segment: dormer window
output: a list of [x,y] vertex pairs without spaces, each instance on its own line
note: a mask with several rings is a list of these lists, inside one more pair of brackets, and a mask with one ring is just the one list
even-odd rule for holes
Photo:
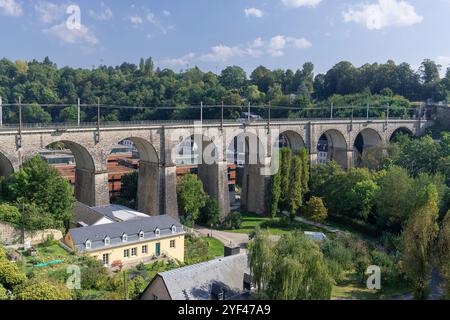
[[123,234],[122,237],[122,242],[127,242],[128,241],[128,237],[127,234]]
[[177,232],[177,228],[174,224],[171,228],[172,233],[176,233]]
[[91,241],[90,240],[86,240],[85,244],[85,248],[87,249],[91,249],[92,245]]
[[145,235],[143,231],[140,231],[139,235],[139,239],[142,240],[143,240]]
[[109,237],[105,237],[104,240],[104,244],[105,246],[109,246],[110,244],[110,238]]
[[155,236],[160,236],[160,229],[158,228],[156,228],[154,232],[155,234]]

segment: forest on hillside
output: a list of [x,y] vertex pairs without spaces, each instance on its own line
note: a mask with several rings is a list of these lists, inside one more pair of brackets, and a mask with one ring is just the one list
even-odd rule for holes
[[[0,60],[0,95],[3,101],[3,119],[5,123],[18,123],[18,108],[7,104],[16,104],[20,97],[24,104],[24,121],[45,123],[76,121],[77,117],[76,102],[80,97],[82,104],[96,104],[99,98],[102,106],[101,121],[111,121],[181,119],[198,119],[200,111],[187,108],[196,105],[215,106],[223,104],[227,106],[258,106],[254,110],[264,116],[269,102],[273,108],[272,117],[299,117],[318,116],[307,111],[319,108],[326,110],[332,104],[336,106],[369,106],[382,108],[389,104],[398,116],[411,106],[410,101],[447,101],[450,96],[450,67],[444,78],[440,76],[441,66],[430,60],[424,60],[419,69],[415,70],[407,63],[396,64],[393,60],[383,64],[374,63],[356,67],[349,62],[344,61],[337,64],[324,74],[315,74],[313,63],[306,62],[297,70],[272,70],[260,65],[249,76],[240,66],[228,66],[218,74],[203,71],[196,67],[176,73],[169,69],[156,68],[151,58],[141,60],[139,64],[124,63],[117,67],[104,66],[88,69],[66,67],[60,68],[47,57],[42,62],[34,60],[29,62],[21,60],[13,61],[6,59]],[[82,121],[95,121],[97,116],[96,107],[83,106]],[[220,108],[205,107],[204,118],[220,118]],[[245,109],[226,107],[225,118],[235,118]],[[132,106],[143,109],[117,108],[111,106]],[[377,112],[377,116],[384,116],[384,109]],[[348,116],[348,110],[340,114]]]

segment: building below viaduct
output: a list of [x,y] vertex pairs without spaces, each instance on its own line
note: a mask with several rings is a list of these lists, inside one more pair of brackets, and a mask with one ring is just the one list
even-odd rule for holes
[[76,162],[76,179],[75,194],[78,201],[90,206],[109,205],[107,161],[113,146],[125,139],[131,140],[139,152],[141,161],[140,165],[137,197],[139,210],[151,215],[168,214],[178,218],[176,183],[176,147],[187,138],[193,138],[203,151],[203,156],[197,172],[207,193],[218,200],[223,216],[230,211],[227,172],[227,152],[238,140],[246,145],[246,158],[242,187],[241,208],[250,212],[266,213],[267,203],[268,182],[271,173],[270,169],[281,135],[293,151],[305,148],[309,149],[311,164],[317,163],[319,140],[326,138],[328,142],[328,159],[337,161],[343,168],[350,168],[356,164],[354,147],[357,140],[362,141],[362,155],[372,149],[383,150],[396,132],[403,131],[415,136],[421,136],[432,122],[421,119],[417,120],[355,120],[280,121],[247,123],[229,122],[224,123],[218,122],[196,123],[192,122],[123,124],[76,127],[44,127],[0,128],[0,176],[7,176],[17,170],[26,159],[38,154],[40,150],[55,142],[63,142],[73,152]]

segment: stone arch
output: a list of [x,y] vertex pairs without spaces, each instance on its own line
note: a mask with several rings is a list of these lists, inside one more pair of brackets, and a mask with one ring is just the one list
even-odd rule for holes
[[6,155],[0,152],[0,177],[7,177],[13,173],[14,172],[14,168],[11,161],[10,161]]
[[238,181],[241,185],[240,206],[242,210],[263,214],[267,211],[267,193],[270,177],[262,174],[262,169],[270,165],[263,142],[254,132],[241,132],[233,136],[228,140],[227,151],[227,158],[228,162],[237,164]]
[[332,160],[338,163],[341,167],[345,169],[349,168],[349,164],[348,145],[345,137],[343,133],[338,130],[334,129],[330,129],[324,131],[319,137],[317,144],[317,155],[319,163],[325,163]]
[[413,137],[415,136],[413,131],[409,128],[405,127],[399,127],[395,129],[389,137],[389,141],[391,142],[400,134],[405,134],[411,137]]
[[89,206],[94,206],[103,205],[109,203],[109,198],[105,197],[105,193],[108,194],[107,190],[103,190],[105,183],[107,184],[107,176],[106,181],[102,181],[103,177],[96,175],[96,166],[94,157],[90,151],[85,146],[73,141],[61,139],[53,141],[49,144],[47,146],[54,143],[63,143],[65,147],[71,151],[75,159],[75,196],[78,201]]
[[[211,197],[218,201],[221,212],[222,218],[226,216],[230,210],[228,183],[228,167],[226,162],[221,155],[221,148],[217,144],[218,140],[213,139],[204,134],[194,133],[181,139],[180,143],[175,146],[175,151],[179,159],[173,158],[179,167],[184,166],[196,171],[198,178],[202,181],[205,192]],[[180,160],[180,156],[185,158]]]
[[383,152],[384,148],[383,144],[383,139],[379,133],[375,129],[369,128],[364,128],[358,133],[353,141],[353,146],[354,152],[353,156],[354,166],[366,166],[370,168],[377,168],[383,156]]
[[[301,149],[306,147],[305,141],[301,135],[297,132],[292,130],[285,130],[287,131],[280,132],[279,139],[279,145],[280,147],[284,146],[288,147],[294,151],[295,152],[301,150]],[[284,143],[286,143],[286,145],[282,145],[283,141],[282,142],[284,136],[285,140]]]
[[139,164],[133,164],[137,165],[138,175],[138,182],[136,200],[136,209],[141,212],[151,215],[159,215],[163,207],[161,203],[161,189],[162,177],[161,172],[160,157],[156,149],[152,143],[145,138],[133,136],[128,137],[124,136],[114,140],[114,143],[108,146],[111,154],[114,147],[124,141],[131,141],[139,154]]

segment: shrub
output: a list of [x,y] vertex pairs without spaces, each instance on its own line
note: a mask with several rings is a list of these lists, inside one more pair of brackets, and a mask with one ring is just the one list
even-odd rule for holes
[[313,196],[307,203],[305,209],[305,213],[307,217],[311,220],[315,222],[321,223],[325,221],[328,217],[327,213],[328,213],[327,209],[324,204],[322,198],[316,197]]
[[225,229],[232,229],[232,230],[236,229],[240,229],[242,223],[241,216],[240,212],[233,212],[229,214],[225,220],[222,227]]
[[0,284],[0,300],[7,300],[8,298],[7,292],[5,288]]
[[20,285],[14,289],[14,293],[15,299],[20,300],[72,300],[73,298],[71,291],[64,285],[62,283],[52,282],[47,279],[44,280],[40,279],[34,279],[25,282]]
[[4,285],[6,288],[11,289],[15,286],[21,284],[25,281],[26,281],[26,277],[24,273],[20,271],[16,264],[12,263],[5,259],[1,259],[3,260],[0,260],[0,284]]

